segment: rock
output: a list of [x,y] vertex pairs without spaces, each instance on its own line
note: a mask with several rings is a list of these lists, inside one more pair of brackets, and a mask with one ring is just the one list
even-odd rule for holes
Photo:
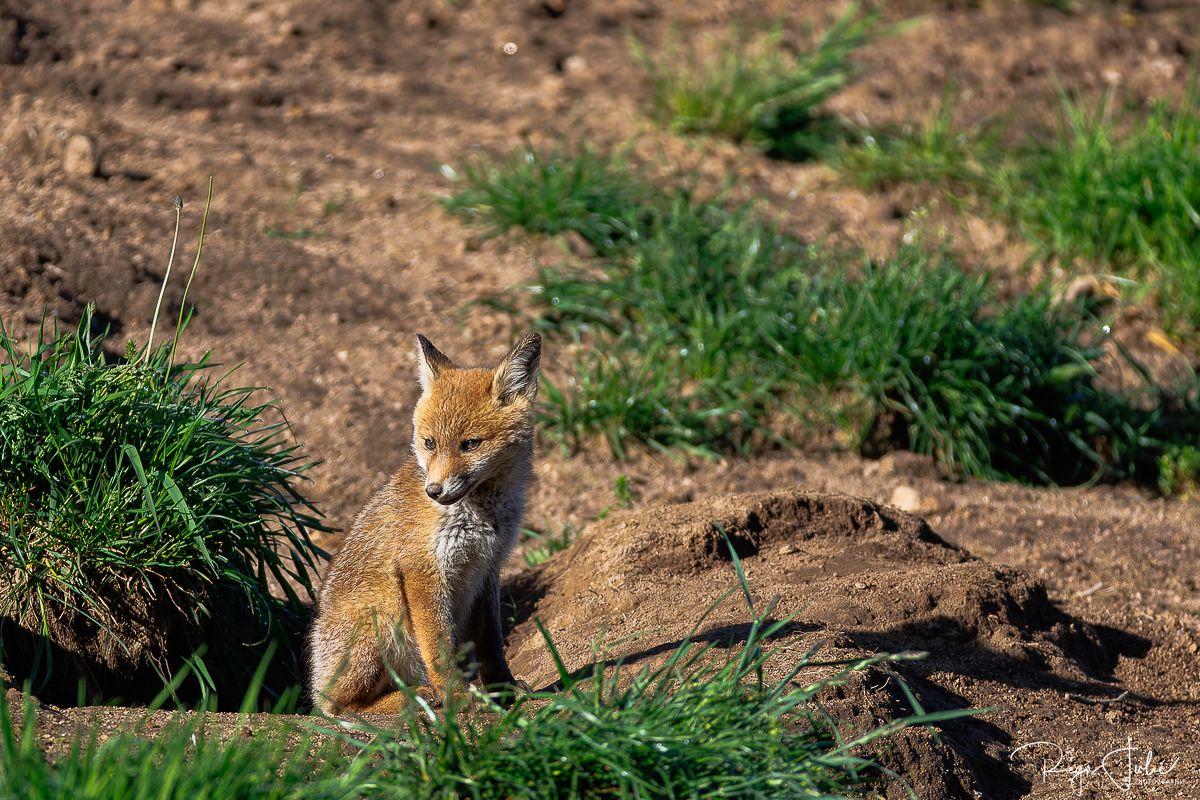
[[891,504],[900,510],[912,513],[922,510],[922,500],[921,496],[917,490],[910,486],[903,485],[896,488],[892,495]]
[[572,75],[576,75],[581,74],[587,71],[588,65],[585,59],[578,55],[570,55],[562,61],[562,69],[565,74]]
[[69,138],[64,148],[62,160],[64,170],[71,175],[86,177],[91,177],[97,174],[99,166],[99,160],[96,146],[89,137],[77,133]]

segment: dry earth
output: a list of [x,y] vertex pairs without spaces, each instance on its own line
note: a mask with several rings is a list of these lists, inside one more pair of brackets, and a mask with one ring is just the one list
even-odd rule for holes
[[[240,380],[274,387],[307,450],[325,462],[313,472],[312,494],[340,528],[405,454],[415,391],[413,333],[420,329],[452,355],[481,362],[499,357],[510,339],[508,319],[466,302],[522,283],[555,249],[505,240],[466,247],[466,231],[432,202],[452,187],[438,166],[567,134],[609,143],[629,141],[653,164],[734,182],[798,234],[887,250],[903,232],[914,199],[905,191],[862,193],[821,165],[777,163],[722,143],[678,140],[653,129],[642,112],[647,88],[625,45],[626,32],[655,43],[673,26],[689,38],[769,15],[824,25],[844,4],[569,0],[558,16],[538,2],[84,0],[59,4],[0,0],[0,315],[11,328],[29,332],[43,312],[71,323],[89,301],[121,337],[145,338],[169,249],[175,194],[185,197],[185,242],[193,246],[208,175],[218,186],[186,346],[242,366]],[[1010,762],[1013,749],[1040,740],[1077,750],[1074,763],[1092,765],[1127,742],[1171,770],[1123,789],[1094,775],[1080,791],[1090,797],[1200,797],[1200,509],[1121,487],[1057,490],[943,481],[926,460],[897,453],[874,462],[841,452],[772,453],[746,460],[685,462],[642,455],[618,465],[601,450],[568,456],[545,447],[527,521],[540,530],[585,525],[613,503],[616,476],[630,476],[635,505],[588,526],[575,545],[540,570],[510,568],[511,656],[517,675],[540,687],[554,675],[531,619],[545,619],[569,663],[581,663],[601,633],[609,643],[645,630],[606,655],[649,663],[682,637],[734,575],[713,536],[715,521],[736,533],[757,598],[781,597],[780,613],[798,615],[780,642],[786,657],[823,640],[827,654],[919,649],[931,656],[903,669],[927,707],[992,707],[987,715],[947,726],[939,743],[923,733],[902,738],[889,756],[922,796],[1079,797],[1067,774],[1041,774],[1044,749]],[[1190,0],[1084,1],[1073,15],[1018,1],[906,2],[891,4],[892,19],[924,14],[922,23],[863,52],[864,79],[833,104],[848,119],[898,123],[926,114],[949,77],[957,79],[964,121],[1004,114],[1016,130],[1048,128],[1060,83],[1092,99],[1110,85],[1141,98],[1179,93],[1196,52],[1200,10]],[[1025,248],[992,221],[969,217],[952,231],[972,267],[994,270],[1013,292],[1030,281]],[[830,700],[846,723],[861,726],[903,707],[891,688],[868,692],[871,679]],[[709,617],[699,635],[728,649],[745,636],[745,610],[730,602]],[[59,738],[89,710],[43,714],[45,738]],[[1147,311],[1128,307],[1119,319],[1133,332],[1145,329]],[[933,526],[878,504],[896,498]]]

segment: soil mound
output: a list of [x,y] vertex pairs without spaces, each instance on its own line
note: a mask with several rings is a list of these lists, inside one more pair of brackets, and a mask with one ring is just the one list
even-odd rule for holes
[[[813,646],[822,645],[822,657],[842,658],[877,652],[926,651],[928,659],[905,666],[903,673],[927,710],[970,706],[956,691],[961,675],[1018,685],[1042,682],[1047,675],[1069,687],[1105,678],[1117,658],[1090,627],[1068,617],[1051,603],[1042,584],[1021,571],[992,565],[941,539],[923,520],[895,509],[850,496],[795,493],[738,495],[615,515],[588,527],[565,553],[553,559],[532,585],[546,589],[524,609],[545,622],[569,669],[590,663],[595,642],[603,642],[601,657],[632,663],[664,658],[687,636],[728,649],[745,641],[750,617],[741,591],[731,595],[695,628],[710,603],[737,582],[729,547],[741,558],[756,609],[778,596],[775,616],[794,619],[779,640],[782,671]],[[988,742],[1003,737],[989,722],[965,720],[948,725],[941,739],[915,730],[893,743],[888,763],[903,774],[915,775],[935,764],[948,776],[944,796],[957,796],[982,782],[996,788],[1013,779],[998,760],[986,754]],[[866,727],[912,711],[899,692],[860,689],[831,698],[841,718]],[[555,674],[531,618],[514,630],[511,652],[514,671],[539,688],[554,682]],[[887,675],[866,675],[876,690],[887,685]]]
[[[857,645],[868,649],[939,651],[971,641],[1022,658],[1048,656],[1045,647],[1024,647],[1040,637],[1055,640],[1054,657],[1083,669],[1101,668],[1084,629],[1053,608],[1041,584],[1020,571],[994,566],[939,538],[921,518],[856,497],[799,493],[739,495],[615,515],[586,529],[570,549],[548,566],[538,583],[551,588],[536,603],[536,614],[548,622],[552,631],[589,644],[603,633],[609,641],[652,628],[686,635],[710,601],[737,582],[728,547],[740,555],[756,604],[779,595],[778,614],[796,615],[796,629],[815,632],[837,645]],[[727,602],[712,616],[713,621],[747,612],[735,602]]]

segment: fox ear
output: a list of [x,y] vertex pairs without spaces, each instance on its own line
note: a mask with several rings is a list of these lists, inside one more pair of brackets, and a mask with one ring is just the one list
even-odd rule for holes
[[506,404],[522,395],[530,401],[536,399],[541,350],[541,336],[536,333],[529,333],[524,336],[496,369],[493,376],[493,397],[502,405]]
[[426,337],[418,333],[416,336],[418,344],[418,362],[419,368],[418,375],[422,391],[427,392],[435,379],[443,369],[452,365],[452,361],[435,347]]

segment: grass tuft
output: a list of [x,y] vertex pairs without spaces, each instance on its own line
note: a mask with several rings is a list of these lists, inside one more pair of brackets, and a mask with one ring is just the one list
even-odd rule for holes
[[646,69],[651,79],[651,111],[656,120],[680,133],[703,133],[757,146],[773,157],[800,160],[815,156],[840,137],[839,127],[822,108],[824,103],[851,83],[859,73],[850,56],[888,31],[881,30],[877,13],[854,3],[808,48],[790,41],[779,27],[756,39],[737,31],[725,41],[714,42],[710,54],[691,47],[682,53],[670,42],[659,56],[652,56],[645,44],[630,40],[636,58]]
[[[258,388],[230,386],[230,373],[218,374],[208,355],[195,364],[177,361],[174,350],[185,319],[166,342],[141,346],[130,343],[123,358],[109,359],[102,350],[103,336],[93,336],[90,308],[72,334],[42,329],[37,341],[23,347],[0,326],[0,567],[0,614],[8,669],[27,668],[37,685],[56,676],[70,679],[63,691],[73,698],[77,672],[90,696],[150,696],[189,660],[212,688],[241,694],[262,648],[299,632],[319,550],[309,541],[310,530],[327,530],[295,484],[307,467],[275,401]],[[294,681],[302,670],[297,655],[286,670]],[[190,658],[204,644],[207,648],[207,666]]]
[[1192,445],[1174,445],[1159,457],[1159,488],[1163,495],[1169,497],[1200,498],[1200,447]]
[[577,536],[577,532],[573,526],[568,524],[563,526],[558,534],[547,532],[541,532],[531,528],[522,528],[520,532],[523,544],[522,550],[524,560],[527,566],[532,567],[540,566],[549,560],[551,556],[568,548]]
[[1114,110],[1109,94],[1091,111],[1064,95],[1057,137],[1035,146],[1019,160],[1008,175],[1003,204],[1046,253],[1067,261],[1078,259],[1107,264],[1153,282],[1169,321],[1200,327],[1200,158],[1200,77],[1193,76],[1181,105],[1174,107],[1156,100],[1146,112],[1129,109]]
[[626,219],[626,214],[647,202],[643,183],[629,180],[628,164],[624,157],[601,154],[587,146],[570,151],[564,147],[542,153],[527,145],[501,164],[479,160],[458,170],[444,165],[443,173],[462,183],[463,189],[443,200],[443,206],[469,224],[482,229],[481,238],[496,237],[518,227],[530,233],[551,235],[568,232],[579,233],[597,252],[607,252],[621,245],[636,225],[636,220]]
[[956,123],[952,84],[943,91],[940,102],[925,119],[894,130],[880,129],[864,134],[858,142],[844,144],[835,157],[836,165],[857,183],[868,188],[885,187],[908,183],[934,185],[957,193],[986,188],[998,131],[993,125],[964,128]]

